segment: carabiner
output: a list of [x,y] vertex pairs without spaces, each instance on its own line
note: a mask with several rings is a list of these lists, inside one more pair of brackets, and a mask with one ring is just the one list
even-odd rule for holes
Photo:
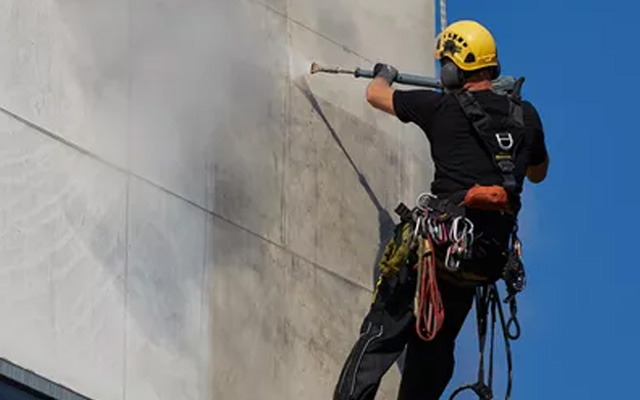
[[457,249],[455,249],[456,245],[457,244],[452,244],[447,250],[445,261],[445,265],[447,269],[453,272],[457,272],[459,270],[460,266],[460,260],[456,258]]
[[419,216],[415,224],[415,228],[412,237],[412,241],[417,237],[421,224],[421,218],[423,218]]

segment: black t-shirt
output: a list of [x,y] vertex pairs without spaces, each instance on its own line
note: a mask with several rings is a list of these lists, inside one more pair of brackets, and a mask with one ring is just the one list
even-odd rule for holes
[[[430,142],[432,156],[435,166],[435,176],[430,190],[435,194],[453,193],[470,189],[474,184],[487,185],[500,184],[502,180],[481,140],[475,132],[473,126],[456,100],[452,95],[428,90],[413,90],[409,91],[395,90],[393,98],[394,109],[399,119],[406,123],[412,122],[418,125],[426,134]],[[542,124],[537,111],[531,103],[523,101],[523,112],[525,127],[524,143],[516,161],[518,179],[524,179],[525,167],[540,165],[546,160],[547,155]],[[490,116],[498,118],[509,116],[509,100],[505,97],[497,94],[490,90],[471,92]]]

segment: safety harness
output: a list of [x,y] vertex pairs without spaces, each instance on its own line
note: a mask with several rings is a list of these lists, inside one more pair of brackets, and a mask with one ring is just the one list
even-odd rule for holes
[[[484,146],[502,180],[501,185],[489,186],[475,186],[462,195],[463,200],[459,202],[429,194],[421,194],[412,210],[402,203],[395,210],[401,219],[395,240],[391,241],[380,264],[381,278],[394,274],[411,258],[408,254],[418,254],[417,261],[413,267],[417,272],[417,283],[414,309],[417,333],[425,341],[433,340],[442,326],[445,316],[436,277],[437,271],[456,275],[476,286],[475,300],[480,350],[480,364],[477,382],[457,389],[451,396],[451,400],[464,390],[472,390],[482,400],[492,400],[493,363],[496,311],[499,316],[506,348],[509,377],[506,396],[506,400],[510,398],[512,383],[512,364],[510,342],[520,337],[520,328],[517,318],[516,294],[522,291],[525,285],[525,272],[522,260],[522,246],[517,235],[517,216],[520,206],[521,181],[516,178],[516,160],[517,152],[524,138],[523,130],[524,124],[520,91],[525,78],[521,78],[509,89],[502,92],[509,100],[509,116],[495,122],[480,105],[471,93],[465,90],[452,92]],[[498,211],[514,215],[508,259],[501,272],[508,294],[504,302],[510,305],[510,318],[506,319],[494,279],[466,273],[460,268],[464,261],[473,259],[474,225],[465,215],[467,208]],[[489,311],[491,315],[491,337],[488,379],[485,383],[485,351]]]
[[506,96],[509,100],[509,112],[507,117],[497,123],[502,129],[496,131],[494,119],[483,109],[471,92],[463,89],[452,92],[467,118],[472,124],[476,133],[480,138],[496,169],[501,174],[502,180],[501,186],[506,191],[512,206],[519,210],[519,196],[522,190],[522,186],[515,177],[516,166],[515,162],[516,154],[524,139],[524,121],[520,91],[524,81],[521,77],[514,85],[513,91]]
[[[506,321],[498,290],[494,282],[477,288],[475,297],[480,353],[478,379],[476,383],[462,386],[455,390],[448,400],[452,400],[465,390],[471,390],[482,400],[493,400],[493,365],[495,337],[496,309],[499,316],[506,352],[508,372],[508,380],[505,399],[509,400],[511,394],[513,373],[510,341],[520,338],[521,329],[516,316],[517,312],[516,294],[525,289],[525,272],[522,260],[522,247],[517,235],[517,220],[515,220],[508,260],[503,271],[503,276],[507,289],[508,295],[504,302],[510,305],[510,319]],[[516,178],[516,156],[520,145],[524,139],[524,122],[521,95],[521,88],[525,78],[521,78],[516,81],[512,90],[506,94],[509,101],[509,114],[506,120],[499,121],[500,130],[496,131],[495,122],[480,105],[471,93],[465,90],[454,91],[453,94],[463,111],[474,127],[475,132],[480,138],[491,158],[497,171],[501,174],[502,186],[506,192],[507,203],[514,214],[519,211],[522,186]],[[485,355],[488,313],[491,313],[491,331],[489,365],[489,373],[485,383]],[[470,194],[465,197],[468,206]],[[475,189],[481,194],[483,189]],[[488,202],[493,207],[496,202]]]

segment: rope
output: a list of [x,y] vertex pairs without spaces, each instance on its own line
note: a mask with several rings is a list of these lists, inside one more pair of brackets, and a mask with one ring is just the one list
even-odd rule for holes
[[452,271],[457,271],[460,265],[460,261],[470,256],[474,238],[473,231],[473,222],[463,217],[454,217],[450,230],[443,221],[430,217],[429,195],[421,195],[417,202],[421,212],[415,221],[415,226],[412,238],[419,238],[419,258],[415,267],[418,277],[415,301],[416,329],[418,336],[425,341],[433,340],[443,325],[445,316],[444,308],[436,277],[437,273],[435,249],[434,245],[441,245],[452,242],[448,247],[445,260],[445,267]]
[[440,27],[442,32],[447,26],[447,15],[446,4],[446,0],[440,0]]
[[[482,400],[493,400],[493,373],[496,320],[499,318],[502,330],[507,361],[508,375],[508,380],[505,400],[509,400],[511,395],[513,376],[513,365],[510,341],[514,337],[509,331],[503,308],[499,296],[497,288],[494,283],[476,290],[476,312],[480,353],[478,376],[478,382],[462,386],[456,389],[448,399],[453,400],[461,393],[468,390],[472,391]],[[485,363],[484,359],[485,353],[488,318],[490,312],[491,314],[491,325],[490,346],[488,382],[485,385]],[[510,318],[515,319],[514,315]]]
[[418,335],[423,341],[432,341],[444,323],[444,308],[438,286],[436,276],[436,269],[434,249],[431,237],[428,235],[426,239],[423,239],[421,246],[421,258],[416,266],[418,270],[417,306],[416,330]]

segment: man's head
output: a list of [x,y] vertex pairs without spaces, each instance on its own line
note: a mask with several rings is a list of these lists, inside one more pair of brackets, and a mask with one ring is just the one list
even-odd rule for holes
[[500,69],[495,41],[492,35],[485,27],[474,21],[465,20],[456,22],[448,26],[438,37],[435,54],[435,58],[441,61],[441,79],[444,86],[448,88],[460,87],[469,82],[489,81],[498,77],[500,73]]

